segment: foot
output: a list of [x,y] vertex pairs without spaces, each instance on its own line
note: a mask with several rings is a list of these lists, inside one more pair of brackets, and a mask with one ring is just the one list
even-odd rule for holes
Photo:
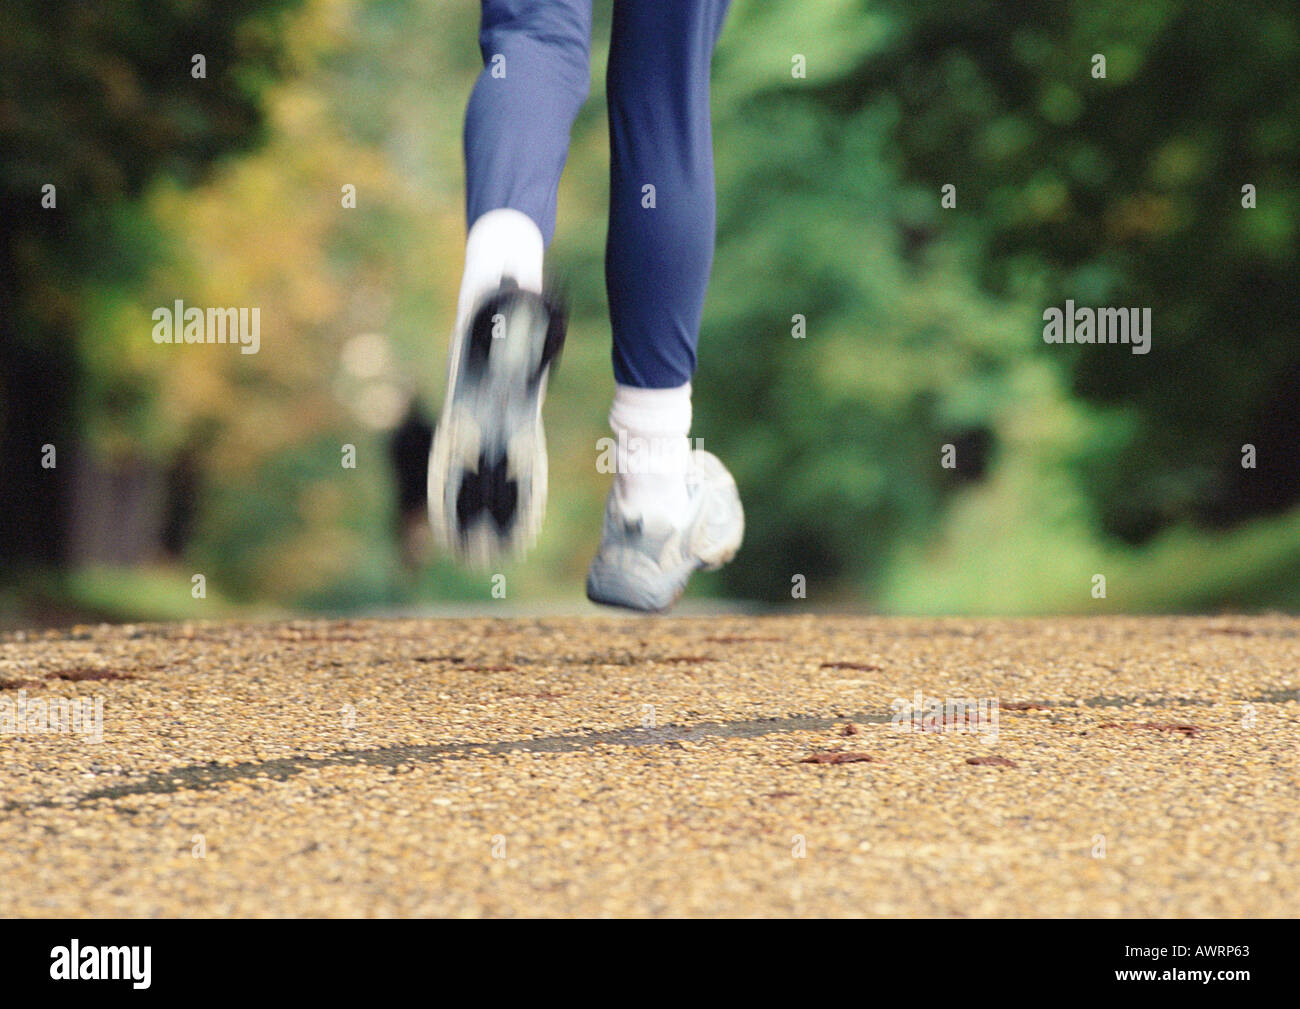
[[675,521],[657,520],[649,524],[641,515],[629,515],[615,487],[608,499],[600,547],[588,571],[587,596],[594,602],[641,611],[661,612],[670,608],[682,595],[691,575],[698,569],[716,569],[733,558],[743,538],[744,520],[740,498],[732,476],[715,456],[702,450],[693,451],[687,478],[687,510]]
[[562,306],[545,296],[522,290],[508,279],[476,309],[466,330],[453,335],[446,400],[432,441],[428,477],[428,514],[434,534],[440,545],[465,563],[484,568],[503,556],[520,554],[535,542],[544,513],[547,487],[547,461],[541,411],[549,369],[563,343],[566,321]]

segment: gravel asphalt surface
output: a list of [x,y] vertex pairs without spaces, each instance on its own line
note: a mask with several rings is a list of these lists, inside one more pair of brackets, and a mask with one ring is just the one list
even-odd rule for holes
[[1257,617],[992,620],[729,616],[708,618],[387,620],[104,626],[0,636],[0,916],[845,916],[1294,916],[1300,912],[1300,618]]

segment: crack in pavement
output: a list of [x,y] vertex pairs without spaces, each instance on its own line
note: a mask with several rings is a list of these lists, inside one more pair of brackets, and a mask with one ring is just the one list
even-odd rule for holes
[[601,744],[638,746],[678,744],[711,737],[746,738],[782,732],[825,729],[848,720],[875,723],[889,722],[890,714],[862,713],[842,716],[800,716],[724,722],[704,722],[693,726],[635,727],[502,741],[497,743],[467,742],[436,744],[413,744],[357,750],[343,750],[320,757],[296,756],[226,765],[210,763],[191,765],[152,773],[140,781],[92,791],[70,802],[53,800],[30,803],[12,802],[3,807],[8,811],[20,808],[81,806],[101,799],[116,800],[138,795],[162,794],[211,789],[232,781],[264,778],[281,782],[308,769],[335,766],[395,767],[407,763],[432,763],[447,759],[502,755],[514,752],[558,753],[573,752]]
[[[894,715],[877,711],[829,716],[806,715],[751,719],[726,722],[708,721],[691,726],[669,725],[659,728],[631,727],[501,741],[496,743],[466,742],[435,744],[412,744],[364,749],[347,749],[317,757],[302,755],[225,765],[212,762],[183,766],[149,774],[135,782],[94,790],[72,800],[10,801],[3,806],[5,813],[22,809],[79,807],[100,800],[118,800],[140,795],[163,795],[213,789],[232,781],[266,779],[282,782],[306,770],[334,766],[396,767],[403,764],[434,763],[447,759],[502,755],[515,752],[562,753],[579,751],[601,744],[636,746],[672,746],[708,738],[744,739],[785,732],[827,729],[845,722],[885,725]],[[1071,702],[1027,702],[1051,709],[1137,706],[1150,707],[1209,706],[1216,702],[1186,697],[1151,699],[1098,696]],[[1269,703],[1300,699],[1300,690],[1272,691],[1245,701]]]

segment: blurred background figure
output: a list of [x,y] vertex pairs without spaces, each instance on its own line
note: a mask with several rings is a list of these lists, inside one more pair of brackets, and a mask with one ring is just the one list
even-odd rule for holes
[[432,539],[427,517],[427,466],[434,428],[418,400],[413,399],[403,420],[390,434],[389,450],[396,483],[398,512],[397,533],[400,542],[402,561],[407,568],[416,569],[429,557]]
[[[912,613],[1142,612],[1300,607],[1300,262],[1300,36],[1294,3],[1263,8],[1168,0],[1032,0],[1008,6],[965,0],[734,0],[712,64],[718,247],[704,315],[693,434],[729,464],[746,498],[746,545],[729,567],[691,583],[695,598]],[[493,605],[492,579],[422,555],[392,516],[412,515],[397,447],[420,438],[417,399],[434,407],[456,303],[464,236],[460,118],[480,67],[475,0],[252,0],[239,4],[165,0],[143,5],[14,0],[0,7],[0,616],[9,624],[277,612],[411,611],[453,602]],[[509,601],[581,608],[584,564],[595,550],[608,475],[596,471],[610,382],[603,267],[609,175],[604,96],[611,5],[594,2],[591,96],[576,118],[548,263],[570,294],[570,337],[546,406],[553,498],[539,548],[507,577]],[[1045,311],[1074,305],[1151,310],[1151,349],[1044,342]],[[154,342],[154,313],[175,305],[260,310],[260,347]]]

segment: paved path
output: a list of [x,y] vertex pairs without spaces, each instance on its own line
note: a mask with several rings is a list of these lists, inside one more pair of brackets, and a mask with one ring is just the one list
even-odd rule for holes
[[[1300,909],[1300,619],[1286,617],[1003,621],[724,617],[703,619],[414,620],[104,627],[0,637],[0,915],[1090,915],[1296,915]],[[65,721],[57,697],[88,706],[80,734]],[[102,700],[102,741],[94,742],[96,701]]]

